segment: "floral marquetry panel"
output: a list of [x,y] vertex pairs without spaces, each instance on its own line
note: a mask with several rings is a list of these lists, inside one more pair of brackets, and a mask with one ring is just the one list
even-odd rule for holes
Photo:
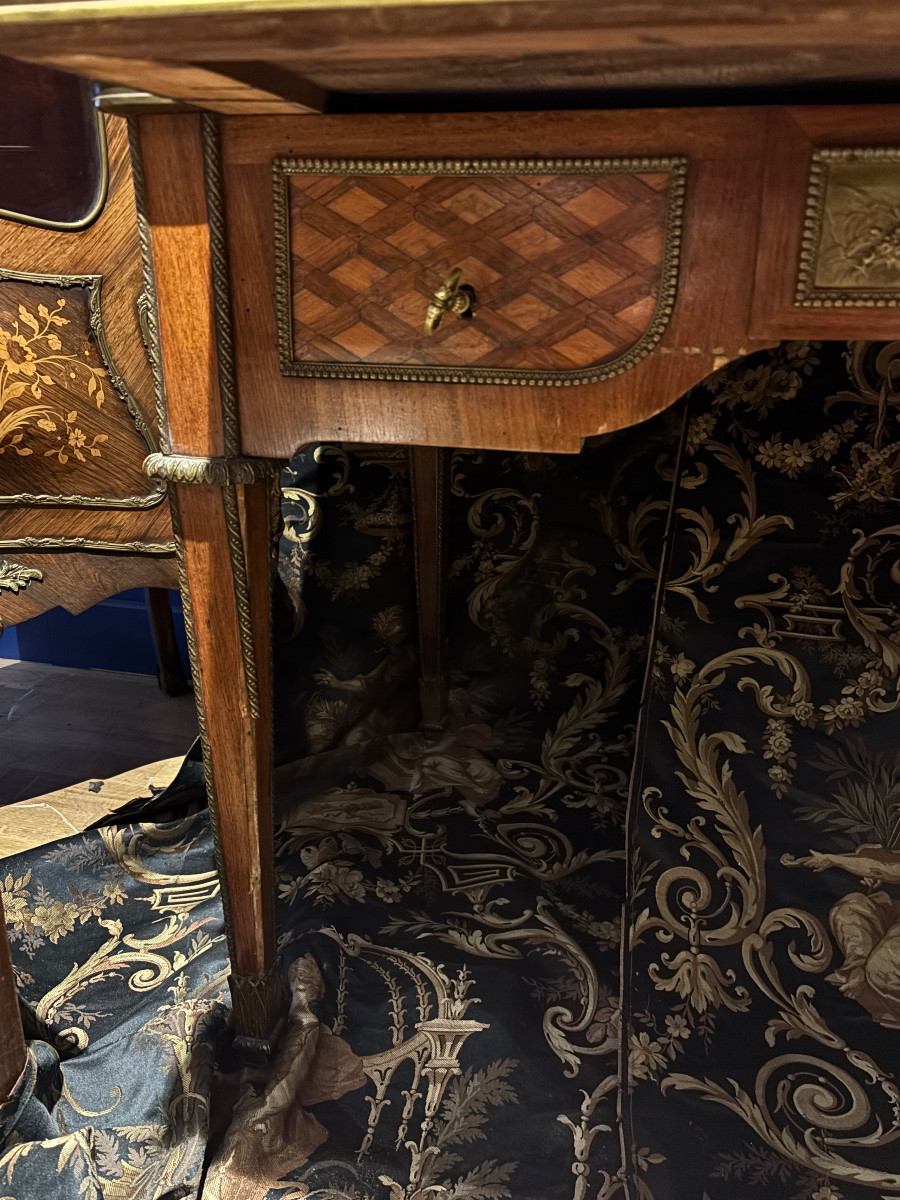
[[0,269],[0,448],[4,496],[18,499],[20,503],[98,504],[119,507],[141,507],[158,500],[158,494],[142,473],[142,463],[149,446],[139,430],[144,423],[107,349],[100,300],[101,283],[98,276],[28,277]]
[[[276,163],[281,238],[282,370],[294,374],[386,378],[471,380],[481,382],[587,382],[604,376],[604,367],[637,361],[659,340],[672,305],[676,280],[683,165],[676,159],[376,163],[283,159]],[[449,314],[431,337],[423,331],[430,302],[450,272],[457,268],[475,296],[473,308],[464,318]]]

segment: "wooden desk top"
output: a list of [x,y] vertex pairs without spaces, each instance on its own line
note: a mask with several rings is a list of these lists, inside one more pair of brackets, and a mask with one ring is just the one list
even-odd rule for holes
[[[844,89],[833,100],[889,99],[870,90],[900,78],[900,0],[796,0],[778,5],[759,0],[728,4],[718,0],[431,0],[143,0],[51,0],[41,3],[0,0],[0,41],[9,56],[50,65],[221,112],[276,113],[371,106],[372,94],[402,94],[413,111],[428,97],[451,108],[479,97],[557,91],[571,99],[580,89],[596,107],[604,90],[633,94],[640,89],[795,88],[789,100],[803,103],[811,87]],[[664,103],[693,103],[681,95]]]

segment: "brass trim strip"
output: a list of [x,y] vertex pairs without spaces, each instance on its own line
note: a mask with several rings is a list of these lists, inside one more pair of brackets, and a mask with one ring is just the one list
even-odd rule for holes
[[[688,158],[681,156],[660,157],[606,158],[436,159],[388,160],[276,158],[273,162],[274,186],[275,301],[281,375],[288,377],[462,383],[515,386],[567,387],[598,383],[626,373],[658,346],[674,309],[677,287]],[[292,174],[359,175],[444,175],[455,176],[513,174],[600,174],[669,171],[670,177],[663,256],[658,295],[650,324],[631,346],[612,359],[590,367],[567,370],[423,366],[403,364],[310,363],[295,359],[293,344],[292,285],[288,180]]]
[[163,555],[170,555],[176,552],[175,542],[151,543],[141,541],[123,542],[113,542],[85,537],[48,537],[24,536],[19,538],[7,539],[0,539],[0,550],[76,550]]
[[807,308],[900,308],[900,288],[880,288],[854,287],[826,288],[816,287],[815,279],[819,263],[828,179],[828,164],[832,162],[881,161],[900,164],[900,147],[846,147],[814,150],[811,158],[795,299],[797,306]]
[[223,506],[231,563],[242,662],[247,692],[248,711],[251,718],[260,719],[261,710],[253,631],[253,623],[249,595],[249,582],[236,487],[229,485],[222,489]]
[[[254,14],[332,10],[336,11],[378,7],[411,7],[410,0],[153,0],[152,5],[143,0],[49,0],[48,3],[4,3],[0,8],[0,26],[28,23],[47,24],[116,20],[135,18],[143,20],[179,16],[205,15],[221,16],[231,14],[238,16]],[[498,0],[415,0],[415,6],[469,6],[496,3]],[[529,0],[504,0],[506,4],[525,3]]]
[[279,474],[283,464],[279,460],[260,458],[234,457],[209,457],[154,453],[144,460],[144,471],[150,477],[181,484],[194,483],[223,487],[228,485],[249,484]]
[[152,251],[152,239],[147,212],[146,182],[137,119],[129,116],[127,123],[140,251],[144,281],[144,288],[137,301],[139,325],[153,376],[159,437],[159,449],[166,452],[170,449],[165,384],[160,351],[160,336],[155,273]]
[[[102,315],[101,289],[103,276],[99,275],[46,275],[8,270],[0,267],[0,281],[21,282],[64,289],[78,287],[87,290],[90,327],[113,391],[123,403],[139,435],[152,452],[157,449],[157,439],[145,419],[111,354]],[[0,495],[0,506],[104,508],[131,510],[149,509],[160,504],[165,497],[165,487],[157,486],[145,495],[115,498],[82,494],[65,495],[35,494]]]
[[191,106],[185,104],[180,101],[160,96],[153,93],[129,87],[113,85],[102,89],[95,97],[94,104],[99,111],[114,115],[128,115],[178,111],[192,111]]
[[237,399],[234,377],[234,354],[232,328],[232,314],[223,197],[218,121],[212,113],[204,113],[201,119],[205,189],[210,243],[217,363],[223,424],[223,437],[225,457],[240,455],[240,436]]
[[[98,150],[101,174],[96,197],[92,206],[86,215],[77,222],[56,222],[0,208],[0,218],[29,226],[64,232],[79,232],[84,230],[96,221],[105,206],[108,195],[109,183],[109,170],[108,149],[105,120],[102,112],[96,112],[98,139]],[[6,11],[0,7],[0,25],[4,22]]]
[[[237,396],[235,387],[231,300],[222,183],[218,118],[208,113],[201,117],[204,177],[210,245],[217,361],[225,457],[230,458],[240,457],[240,433]],[[244,673],[250,717],[258,719],[261,713],[245,550],[235,488],[231,482],[223,490],[223,499]]]

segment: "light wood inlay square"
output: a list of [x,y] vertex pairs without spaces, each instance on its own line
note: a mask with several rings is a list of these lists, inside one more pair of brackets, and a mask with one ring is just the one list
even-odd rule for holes
[[627,205],[600,187],[596,186],[586,190],[563,206],[567,210],[590,226],[595,227],[612,217],[627,210]]
[[357,187],[345,193],[329,204],[328,207],[355,224],[363,224],[386,207],[385,203],[361,188]]
[[375,283],[384,278],[386,272],[367,259],[357,256],[345,262],[330,272],[331,277],[355,290],[362,288],[368,289]]
[[413,221],[385,239],[390,244],[396,247],[412,257],[418,258],[440,246],[445,240],[442,236],[419,222]]
[[555,344],[554,349],[574,363],[585,361],[596,361],[608,355],[615,349],[615,345],[592,331],[584,329]]
[[586,297],[591,298],[596,297],[623,278],[623,274],[600,262],[596,259],[590,259],[575,267],[561,276],[562,281]]
[[476,224],[492,214],[502,207],[502,201],[492,196],[476,185],[472,185],[445,201],[443,206],[449,209],[464,221],[470,224]]
[[352,353],[361,357],[374,353],[387,344],[388,339],[364,322],[359,322],[348,329],[334,336],[333,340]]
[[529,293],[526,293],[498,309],[500,314],[524,330],[531,330],[557,313],[555,309]]
[[562,245],[562,240],[534,222],[530,223],[501,239],[504,245],[508,247],[523,258],[533,261],[556,249]]

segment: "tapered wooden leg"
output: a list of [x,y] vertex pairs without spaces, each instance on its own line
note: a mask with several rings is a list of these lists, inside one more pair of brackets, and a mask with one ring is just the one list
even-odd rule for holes
[[2,904],[0,900],[0,1104],[8,1099],[25,1066],[26,1050],[13,972]]
[[176,639],[172,612],[168,590],[163,588],[146,588],[146,595],[149,620],[157,658],[157,674],[160,688],[171,696],[183,695],[190,689],[183,669]]
[[231,956],[234,1027],[239,1046],[263,1054],[273,1049],[285,994],[275,952],[273,885],[270,598],[271,592],[270,481],[259,463],[241,458],[217,129],[215,120],[192,113],[142,115],[138,125],[138,202],[149,226],[167,421],[167,452],[149,456],[144,469],[172,484],[180,526],[195,691],[200,705],[207,776]]
[[420,696],[422,728],[434,731],[441,727],[446,708],[447,696],[445,657],[446,633],[445,625],[446,553],[444,519],[447,479],[447,452],[440,447],[410,447],[410,466],[420,657]]
[[[205,723],[209,791],[217,824],[217,843],[232,953],[231,986],[237,1042],[249,1051],[270,1052],[283,1007],[284,988],[276,960],[274,934],[272,788],[272,713],[270,607],[272,549],[268,482],[225,488],[191,484],[176,487],[195,648],[196,685]],[[235,540],[235,518],[240,526],[239,540]]]

